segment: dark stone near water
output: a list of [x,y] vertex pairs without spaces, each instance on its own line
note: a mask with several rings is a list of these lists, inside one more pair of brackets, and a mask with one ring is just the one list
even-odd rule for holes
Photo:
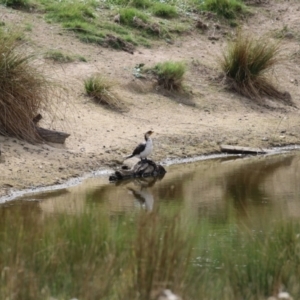
[[166,171],[164,167],[160,165],[157,164],[151,160],[141,160],[135,165],[130,169],[128,166],[124,165],[118,170],[115,171],[114,174],[110,175],[109,180],[110,181],[115,181],[134,178],[149,177],[162,177],[165,175]]

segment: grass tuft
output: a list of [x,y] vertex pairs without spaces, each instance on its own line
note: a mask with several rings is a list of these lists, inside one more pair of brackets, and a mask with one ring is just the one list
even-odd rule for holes
[[75,3],[71,2],[53,3],[48,6],[46,6],[47,11],[49,12],[48,14],[48,18],[58,22],[68,22],[75,21],[88,22],[93,19],[95,18],[92,5],[88,3],[83,3],[76,1]]
[[186,71],[186,65],[182,62],[178,62],[168,61],[166,62],[157,64],[154,68],[154,72],[157,76],[158,85],[163,86],[165,89],[170,90],[175,90],[177,91],[182,90],[182,83],[184,75]]
[[87,62],[86,58],[80,55],[70,55],[61,51],[57,50],[50,50],[45,53],[44,58],[51,60],[55,61],[53,62],[64,63],[68,63],[73,62],[76,60],[82,62]]
[[4,33],[0,31],[0,126],[2,134],[12,135],[30,141],[35,141],[40,140],[34,126],[33,119],[39,112],[47,106],[51,97],[51,86],[48,81],[32,62],[33,56],[21,52],[20,45],[19,36],[9,33]]
[[134,18],[135,17],[139,18],[140,19],[144,22],[147,23],[148,19],[148,16],[140,11],[134,8],[124,8],[120,10],[120,23],[128,26],[135,27]]
[[163,18],[174,18],[178,16],[178,14],[176,9],[174,6],[164,3],[156,2],[152,8],[152,12],[155,16]]
[[280,52],[279,43],[275,44],[262,38],[255,39],[255,38],[239,33],[235,42],[228,45],[228,47],[223,54],[220,64],[222,69],[225,73],[229,86],[241,94],[250,98],[259,98],[264,95],[281,99],[283,95],[272,83],[269,78],[270,71],[280,62],[279,53]]
[[136,8],[143,9],[149,8],[152,4],[150,0],[130,0],[128,3],[128,5],[132,6]]
[[247,10],[245,5],[242,1],[238,0],[204,0],[200,7],[201,7],[201,9],[209,11],[214,12],[220,16],[222,16],[227,19],[235,19],[239,15],[245,13]]
[[122,111],[125,107],[124,104],[114,92],[112,92],[112,89],[115,84],[115,83],[99,74],[94,74],[85,80],[84,83],[85,90],[87,95],[93,98],[95,102],[105,105],[114,110]]
[[47,51],[44,57],[47,59],[50,59],[56,62],[63,63],[67,63],[72,62],[76,59],[74,57],[68,54],[62,52],[58,50],[51,50]]

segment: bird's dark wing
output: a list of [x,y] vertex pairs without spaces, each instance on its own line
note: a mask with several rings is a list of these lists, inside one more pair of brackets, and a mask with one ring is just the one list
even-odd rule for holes
[[146,145],[145,143],[142,143],[138,145],[134,150],[132,154],[133,156],[136,155],[140,154],[145,149]]

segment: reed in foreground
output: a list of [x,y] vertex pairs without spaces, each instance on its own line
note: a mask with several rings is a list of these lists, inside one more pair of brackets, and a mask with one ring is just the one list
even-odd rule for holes
[[78,216],[60,216],[46,220],[40,223],[36,214],[32,215],[32,210],[25,215],[15,214],[2,214],[2,222],[0,226],[0,267],[3,272],[0,281],[0,299],[47,299],[51,297],[58,299],[69,299],[73,297],[81,299],[152,299],[165,287],[181,293],[188,266],[191,259],[190,254],[190,244],[183,230],[182,224],[177,216],[140,213],[112,219],[108,215],[90,210]]
[[[300,296],[299,278],[300,274],[300,241],[299,237],[300,221],[277,221],[268,229],[253,231],[234,229],[232,224],[223,224],[219,231],[209,220],[185,220],[179,212],[166,207],[150,213],[142,211],[120,215],[109,215],[93,206],[77,215],[61,215],[45,217],[33,202],[26,211],[11,211],[7,208],[0,209],[1,218],[0,227],[0,298],[16,300],[47,299],[66,299],[75,298],[88,300],[97,299],[110,299],[157,300],[158,294],[164,289],[170,289],[184,299],[199,299],[199,295],[204,299],[220,300],[246,299],[253,300],[265,300],[270,296],[276,296],[281,289],[287,291],[297,300]],[[224,235],[227,230],[232,233]]]

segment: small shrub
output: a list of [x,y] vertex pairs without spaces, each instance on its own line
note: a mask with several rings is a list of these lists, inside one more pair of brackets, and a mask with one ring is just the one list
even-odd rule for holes
[[28,141],[36,141],[40,139],[35,129],[33,119],[42,110],[49,106],[49,101],[52,95],[51,86],[48,81],[38,69],[31,63],[33,56],[22,53],[19,46],[20,44],[19,35],[15,35],[10,33],[4,33],[0,31],[0,122],[1,132],[8,135],[12,135]]
[[268,74],[279,61],[279,43],[275,44],[261,38],[255,39],[249,36],[244,36],[240,33],[237,37],[236,41],[228,46],[220,62],[222,70],[225,72],[228,85],[241,94],[251,98],[259,97],[262,95],[266,95],[278,98],[282,98],[283,94],[276,89],[268,79]]
[[239,0],[205,0],[200,7],[201,7],[201,9],[214,12],[221,16],[225,17],[227,19],[233,19],[237,17],[238,15],[246,12],[246,6]]
[[182,89],[182,85],[183,77],[186,71],[186,67],[184,63],[182,62],[176,62],[168,61],[166,62],[157,64],[154,68],[154,71],[157,76],[158,85],[163,86],[165,89],[170,90],[180,90]]
[[148,19],[147,15],[134,8],[124,8],[120,10],[120,22],[123,24],[133,27],[135,26],[134,21],[134,17],[136,17],[140,19],[144,22],[147,23]]
[[112,92],[112,88],[114,85],[114,83],[108,79],[104,77],[99,74],[96,74],[91,76],[84,81],[84,84],[85,90],[88,96],[92,97],[97,103],[105,105],[112,109],[118,110],[120,111],[124,110],[124,105],[122,101],[120,100],[116,94]]
[[174,6],[164,3],[157,2],[153,7],[152,10],[153,14],[156,16],[164,18],[173,18],[177,16],[178,14],[176,9]]

